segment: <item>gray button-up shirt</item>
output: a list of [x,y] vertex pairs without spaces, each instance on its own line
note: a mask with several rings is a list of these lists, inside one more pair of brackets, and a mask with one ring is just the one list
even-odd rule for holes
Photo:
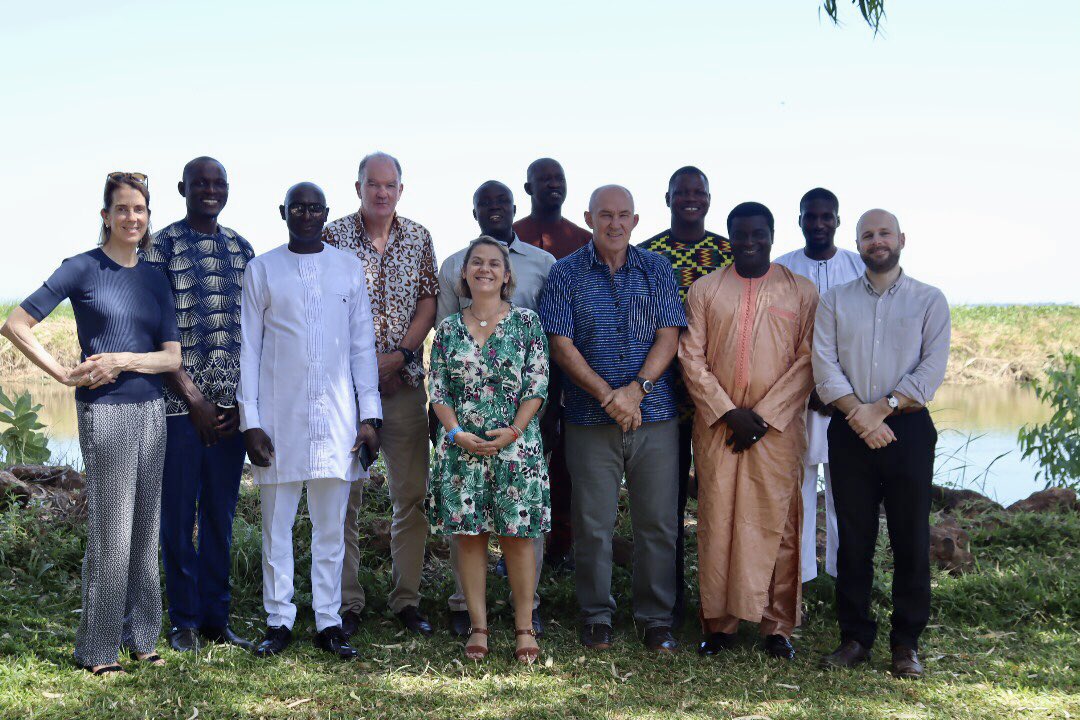
[[853,281],[830,290],[822,296],[816,315],[813,351],[813,367],[817,392],[823,402],[830,403],[848,394],[854,394],[862,404],[874,402],[893,392],[898,392],[920,404],[928,404],[943,381],[949,355],[951,324],[948,304],[942,292],[901,272],[896,282],[881,295],[876,292],[865,274]]
[[[514,238],[508,247],[511,258],[511,268],[516,286],[511,300],[514,304],[534,311],[538,311],[541,296],[551,267],[555,262],[554,256],[543,250],[520,240],[515,233]],[[471,299],[459,295],[458,290],[462,267],[468,248],[466,247],[447,258],[440,268],[438,276],[439,289],[437,302],[436,327],[447,317],[459,312],[471,304]]]

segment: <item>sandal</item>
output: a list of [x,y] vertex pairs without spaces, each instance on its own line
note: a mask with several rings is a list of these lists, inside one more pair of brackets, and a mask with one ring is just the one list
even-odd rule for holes
[[95,671],[91,666],[79,666],[83,669],[95,676],[100,676],[111,673],[119,673],[126,674],[126,670],[118,664],[113,664],[100,667]]
[[[487,646],[473,645],[466,645],[464,649],[466,658],[471,660],[478,661],[484,659],[490,650]],[[489,632],[487,628],[470,628],[470,635],[475,634],[489,636]]]
[[125,643],[121,648],[128,653],[131,658],[139,662],[143,662],[155,666],[164,666],[164,661],[157,652],[141,657],[134,645]]
[[[535,647],[519,648],[514,651],[515,658],[520,662],[530,665],[536,662],[540,654],[540,647]],[[532,636],[534,639],[538,633],[532,628],[526,629],[518,629],[515,633],[516,636]]]

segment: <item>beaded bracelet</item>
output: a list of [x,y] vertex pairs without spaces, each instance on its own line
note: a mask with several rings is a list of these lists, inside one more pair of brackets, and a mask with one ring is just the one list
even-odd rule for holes
[[448,440],[451,444],[455,444],[455,439],[458,433],[462,432],[462,429],[460,425],[456,426],[447,433]]
[[523,432],[515,425],[511,423],[510,428],[515,434],[515,440],[522,438]]

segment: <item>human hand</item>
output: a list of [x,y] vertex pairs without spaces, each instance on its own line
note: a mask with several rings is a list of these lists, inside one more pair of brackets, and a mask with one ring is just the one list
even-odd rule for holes
[[471,454],[482,457],[489,456],[493,456],[495,452],[494,448],[489,447],[487,441],[474,434],[463,431],[459,431],[455,436],[454,443]]
[[377,354],[377,359],[380,387],[392,378],[397,376],[399,372],[404,366],[404,357],[402,353],[395,350],[389,353],[381,353]]
[[189,403],[189,419],[194,427],[200,440],[204,446],[209,447],[215,444],[219,438],[217,427],[218,421],[218,408],[205,399],[200,397],[199,399]]
[[216,420],[215,429],[220,439],[231,437],[239,429],[239,412],[237,407],[224,408],[216,407]]
[[860,437],[865,439],[869,433],[877,429],[892,410],[882,408],[878,403],[865,403],[856,406],[847,414],[846,419],[851,427]]
[[497,452],[514,442],[518,438],[513,429],[507,427],[499,428],[485,432],[490,439],[482,442],[488,447],[492,448]]
[[824,403],[822,401],[815,388],[810,394],[808,405],[809,409],[823,416],[828,417],[832,415],[833,410],[832,406]]
[[[640,405],[645,393],[636,382],[610,391],[601,404],[603,408],[613,420],[620,425],[624,432],[634,429],[640,425]],[[637,426],[634,425],[635,413],[638,418]]]
[[130,359],[131,353],[100,353],[89,357],[72,371],[72,376],[80,379],[80,385],[86,386],[92,389],[96,389],[104,385],[113,383],[117,377],[125,368]]
[[724,442],[731,447],[734,453],[741,453],[757,442],[769,429],[769,425],[753,410],[741,408],[736,408],[729,411],[721,418],[728,426],[731,431],[731,436]]
[[874,430],[869,433],[863,438],[867,445],[872,449],[880,449],[885,447],[892,442],[896,441],[897,438],[889,425],[883,422]]
[[377,455],[381,447],[381,443],[378,430],[370,424],[365,423],[361,423],[353,446],[350,451],[356,454],[360,449],[361,445],[366,445],[373,458]]
[[244,439],[246,451],[251,463],[259,467],[270,467],[274,454],[274,446],[269,436],[260,428],[253,428],[244,432]]
[[57,380],[67,387],[77,387],[86,385],[88,381],[84,376],[75,374],[75,368],[64,368],[61,373],[57,378]]

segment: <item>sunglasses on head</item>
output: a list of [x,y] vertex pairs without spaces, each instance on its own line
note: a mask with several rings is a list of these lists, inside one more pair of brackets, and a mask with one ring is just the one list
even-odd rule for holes
[[130,172],[116,171],[108,174],[107,179],[110,180],[115,180],[130,179],[143,185],[148,187],[148,176],[142,173],[136,172]]

